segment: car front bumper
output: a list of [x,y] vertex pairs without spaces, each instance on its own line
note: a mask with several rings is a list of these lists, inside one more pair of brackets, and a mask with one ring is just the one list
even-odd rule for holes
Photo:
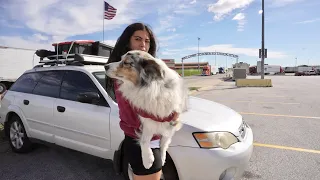
[[220,148],[210,149],[206,149],[191,147],[176,146],[168,148],[168,152],[173,160],[177,170],[180,180],[223,180],[240,179],[242,176],[246,167],[248,166],[253,150],[253,136],[252,129],[249,127],[243,141],[234,144],[225,150]]

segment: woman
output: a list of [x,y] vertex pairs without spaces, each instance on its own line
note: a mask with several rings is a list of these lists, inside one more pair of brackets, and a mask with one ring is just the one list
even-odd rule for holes
[[[159,180],[161,175],[162,165],[159,146],[160,142],[158,136],[154,136],[151,141],[151,146],[155,159],[153,164],[150,169],[145,169],[142,162],[141,154],[141,150],[139,145],[135,139],[137,138],[135,131],[139,131],[140,124],[139,115],[150,118],[157,121],[169,121],[178,119],[178,114],[175,113],[168,117],[164,119],[159,119],[145,112],[141,111],[136,111],[128,102],[122,95],[118,90],[118,83],[115,82],[116,80],[107,77],[106,87],[109,94],[115,95],[115,99],[118,103],[120,118],[120,126],[123,131],[125,135],[124,146],[124,151],[133,171],[133,180]],[[134,23],[127,27],[119,38],[109,58],[108,63],[117,62],[121,60],[121,56],[127,52],[131,50],[140,50],[145,51],[155,57],[157,48],[154,35],[149,27],[141,23]]]

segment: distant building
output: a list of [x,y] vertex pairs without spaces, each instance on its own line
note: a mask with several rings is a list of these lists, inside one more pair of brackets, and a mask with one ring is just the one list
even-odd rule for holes
[[[184,65],[184,69],[198,69],[198,62],[193,62],[189,63],[183,63]],[[199,66],[201,70],[202,69],[205,67],[209,65],[209,63],[207,62],[199,62]],[[182,63],[175,63],[175,69],[182,69]]]
[[167,65],[169,68],[174,69],[175,69],[175,60],[173,59],[162,59]]

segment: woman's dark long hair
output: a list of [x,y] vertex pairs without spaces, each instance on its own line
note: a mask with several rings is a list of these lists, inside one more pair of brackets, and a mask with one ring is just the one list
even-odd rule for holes
[[[126,28],[118,39],[112,52],[109,58],[107,63],[118,62],[121,60],[121,56],[130,51],[129,46],[130,40],[135,31],[141,30],[146,31],[148,32],[150,39],[150,47],[148,53],[149,53],[153,56],[156,57],[156,53],[157,47],[156,39],[150,27],[149,26],[142,23],[133,23]],[[114,89],[114,84],[113,79],[110,78],[106,76],[106,89],[110,96],[115,100]]]

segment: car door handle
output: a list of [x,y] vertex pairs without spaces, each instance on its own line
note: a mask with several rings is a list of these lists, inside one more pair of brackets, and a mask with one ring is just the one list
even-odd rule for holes
[[65,112],[65,107],[59,106],[57,106],[57,111],[60,112]]
[[29,104],[29,100],[23,100],[23,102],[26,106],[27,105]]

